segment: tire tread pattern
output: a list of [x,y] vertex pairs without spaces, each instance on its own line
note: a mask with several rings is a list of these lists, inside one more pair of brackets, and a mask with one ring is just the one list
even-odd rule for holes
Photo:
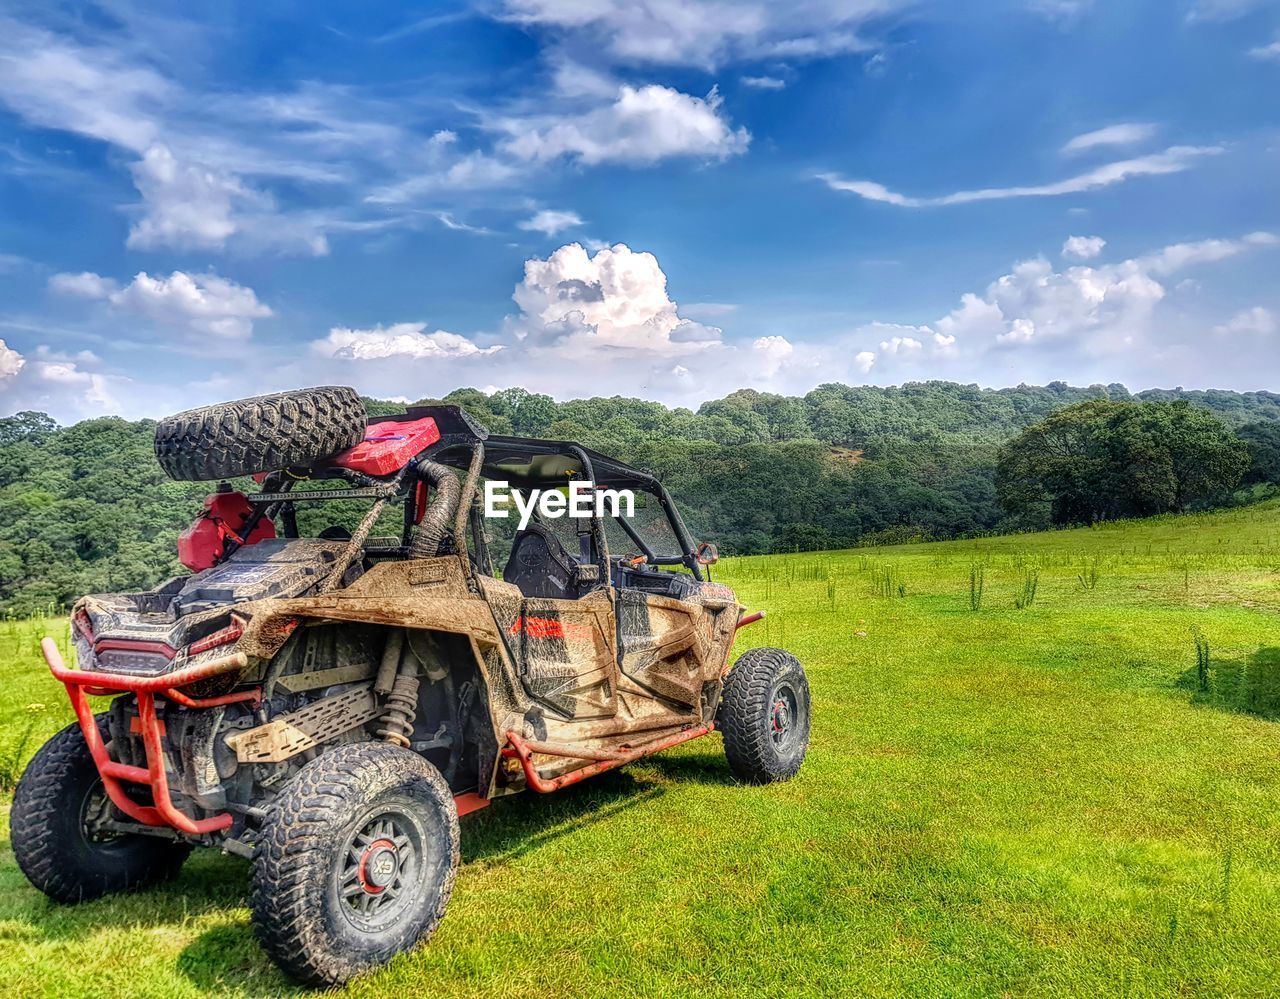
[[[451,895],[460,855],[459,828],[452,794],[438,770],[419,755],[385,743],[365,742],[339,747],[317,758],[301,770],[273,804],[260,834],[253,868],[251,903],[255,932],[263,948],[285,972],[304,984],[330,988],[433,935]],[[393,787],[413,784],[446,807],[450,864],[433,906],[420,927],[412,927],[382,955],[373,959],[340,950],[328,933],[321,904],[335,840],[357,805],[368,802],[364,795],[371,786]]]
[[[83,793],[83,789],[98,779],[86,742],[77,722],[53,736],[30,761],[15,792],[10,818],[11,841],[18,865],[30,882],[55,901],[66,903],[85,901],[114,893],[138,890],[174,878],[192,849],[190,845],[142,835],[129,835],[96,858],[93,847],[70,839],[79,834],[72,823],[79,821],[79,801],[67,802],[66,796]],[[106,729],[106,715],[98,715],[99,729]]]
[[[726,679],[717,716],[717,726],[722,732],[726,755],[735,776],[746,783],[759,784],[788,780],[798,772],[807,750],[809,731],[808,707],[810,702],[807,680],[800,662],[788,652],[774,648],[759,648],[746,651],[737,661]],[[804,691],[804,739],[790,756],[782,757],[773,743],[770,730],[771,705],[770,694],[776,680],[790,672]]]
[[155,429],[154,453],[163,470],[173,479],[186,482],[222,479],[291,467],[307,467],[358,444],[364,437],[368,414],[356,390],[339,386],[326,386],[259,396],[185,411],[159,421]]

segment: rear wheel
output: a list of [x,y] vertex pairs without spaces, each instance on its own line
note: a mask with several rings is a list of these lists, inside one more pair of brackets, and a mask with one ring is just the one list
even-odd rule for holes
[[365,408],[354,388],[327,386],[271,394],[189,410],[161,420],[155,430],[154,451],[159,464],[172,479],[196,481],[222,479],[291,467],[307,467],[362,442],[368,417]]
[[740,657],[727,677],[717,718],[717,727],[722,730],[727,758],[735,775],[745,782],[760,784],[790,779],[799,771],[807,751],[810,729],[810,691],[802,665],[794,656],[780,649],[763,648],[750,650]]
[[327,752],[303,768],[273,805],[262,828],[253,873],[252,904],[255,930],[266,951],[284,971],[305,984],[322,987],[338,985],[430,937],[445,912],[459,860],[459,827],[452,794],[437,769],[412,751],[384,743],[359,743]]
[[[55,901],[70,903],[89,900],[113,893],[131,891],[174,878],[192,849],[190,845],[150,836],[115,832],[103,825],[114,813],[78,724],[73,724],[50,739],[33,757],[16,788],[10,819],[11,840],[18,865],[31,883]],[[105,729],[105,716],[99,719],[99,729]]]

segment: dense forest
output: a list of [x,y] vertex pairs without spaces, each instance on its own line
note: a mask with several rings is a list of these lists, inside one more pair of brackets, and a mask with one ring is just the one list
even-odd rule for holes
[[[1051,413],[1087,400],[1182,402],[1215,415],[1248,450],[1247,485],[1280,481],[1280,394],[1154,390],[1132,395],[1121,385],[1072,388],[1062,383],[994,390],[945,382],[923,382],[888,388],[826,384],[799,398],[741,390],[690,411],[634,398],[561,401],[515,389],[486,394],[472,388],[452,392],[445,401],[460,404],[495,432],[577,440],[656,472],[676,496],[695,535],[717,541],[723,554],[834,548],[918,538],[945,538],[999,530],[1043,527],[1054,515],[1051,503],[1023,503],[1010,513],[996,491],[1001,449]],[[102,418],[60,428],[44,414],[23,413],[0,420],[0,607],[19,612],[67,602],[81,593],[143,587],[176,570],[175,535],[191,521],[210,485],[167,480],[152,457],[153,422]],[[402,411],[400,404],[366,399],[372,416]]]

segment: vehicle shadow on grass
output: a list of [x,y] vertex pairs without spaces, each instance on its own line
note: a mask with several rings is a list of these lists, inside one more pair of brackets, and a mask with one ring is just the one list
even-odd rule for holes
[[1218,660],[1207,654],[1207,663],[1186,670],[1177,681],[1179,686],[1192,691],[1192,703],[1234,712],[1243,712],[1270,720],[1280,720],[1280,647],[1263,646],[1244,659]]
[[184,866],[178,878],[171,882],[134,893],[109,896],[91,901],[68,905],[47,899],[14,870],[11,878],[5,878],[5,903],[2,915],[5,922],[29,926],[35,935],[51,940],[72,940],[93,935],[105,926],[126,924],[144,927],[178,924],[245,903],[243,885],[247,883],[248,863],[243,859],[207,851],[197,851]]
[[[492,806],[462,819],[461,859],[464,866],[480,865],[487,868],[506,865],[557,840],[594,825],[615,819],[620,813],[661,797],[673,786],[690,783],[735,784],[722,753],[657,755],[546,796],[528,792],[495,802]],[[257,946],[248,918],[231,919],[205,931],[185,948],[178,959],[178,970],[200,988],[209,991],[234,989],[250,997],[305,993],[279,973]],[[240,861],[222,901],[210,908],[248,905],[248,872]],[[235,897],[227,901],[227,890]]]

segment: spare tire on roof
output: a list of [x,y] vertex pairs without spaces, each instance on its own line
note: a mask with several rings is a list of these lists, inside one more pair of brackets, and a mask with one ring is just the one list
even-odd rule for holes
[[154,449],[157,460],[166,473],[175,480],[192,481],[221,479],[293,467],[308,467],[362,442],[368,416],[358,393],[349,387],[326,386],[269,394],[185,411],[161,420],[156,427]]

